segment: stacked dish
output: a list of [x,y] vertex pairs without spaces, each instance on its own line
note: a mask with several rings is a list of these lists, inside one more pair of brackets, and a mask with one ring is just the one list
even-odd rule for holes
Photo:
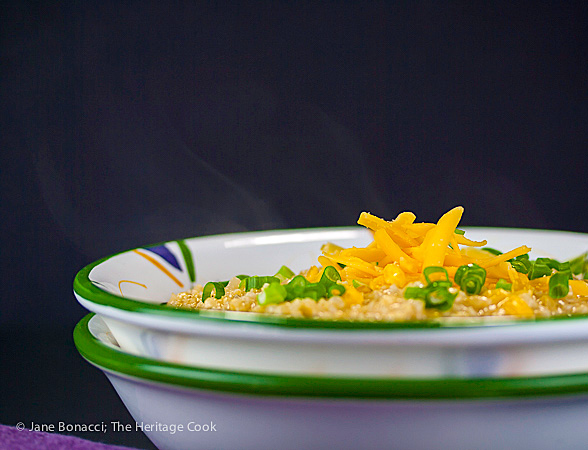
[[[247,312],[174,309],[164,305],[173,293],[187,290],[196,283],[229,278],[238,273],[269,273],[284,264],[298,272],[314,263],[325,241],[345,247],[367,245],[371,239],[370,231],[354,228],[338,228],[247,233],[196,238],[170,242],[128,251],[98,261],[78,272],[73,288],[78,301],[97,316],[82,320],[76,330],[76,344],[84,357],[106,372],[137,422],[187,425],[190,419],[203,426],[202,417],[217,424],[224,432],[198,433],[145,430],[159,448],[225,447],[258,448],[269,442],[280,442],[279,447],[342,447],[456,448],[503,447],[516,436],[519,447],[550,448],[557,442],[571,448],[588,439],[588,433],[582,425],[588,416],[588,318],[582,316],[557,319],[518,320],[491,317],[482,321],[462,319],[404,323],[333,321],[254,314]],[[535,255],[569,259],[588,247],[588,236],[576,233],[479,228],[466,230],[471,239],[484,238],[494,247],[509,249],[523,242],[533,248]]]
[[111,341],[109,330],[98,316],[86,316],[75,329],[75,342],[81,354],[90,362],[105,372],[137,423],[137,429],[142,429],[159,449],[228,448],[258,449],[263,448],[404,448],[408,449],[515,448],[551,449],[560,446],[564,448],[581,448],[588,439],[588,430],[584,425],[588,415],[588,374],[532,378],[481,379],[443,379],[425,380],[386,378],[373,379],[272,375],[196,368],[133,355],[120,351]]

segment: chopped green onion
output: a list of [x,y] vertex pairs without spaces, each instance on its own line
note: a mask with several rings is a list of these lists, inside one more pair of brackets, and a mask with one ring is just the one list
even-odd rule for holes
[[[572,274],[577,275],[585,273],[588,271],[588,252],[586,252],[569,261],[570,267]],[[583,277],[586,279],[586,276]]]
[[454,277],[455,283],[459,285],[461,289],[469,295],[479,294],[486,280],[486,270],[477,264],[461,265],[457,270]]
[[339,272],[332,266],[327,266],[324,270],[320,280],[318,284],[326,288],[329,297],[336,295],[342,295],[345,291],[345,287],[337,283],[342,280]]
[[565,272],[569,274],[569,279],[572,279],[572,262],[560,262],[551,258],[542,257],[538,258],[534,261],[531,261],[528,254],[524,254],[512,259],[508,260],[516,271],[527,275],[530,280],[552,275],[553,271],[561,272]]
[[322,298],[325,298],[327,294],[327,289],[325,286],[318,283],[310,283],[307,287],[302,298],[311,298],[317,301]]
[[433,281],[423,288],[417,287],[406,287],[403,297],[424,300],[426,308],[436,308],[443,311],[448,310],[451,308],[458,293],[452,294],[449,290],[452,284],[450,280],[440,280],[438,281]]
[[502,253],[502,252],[496,249],[489,247],[484,247],[480,249],[484,251],[485,251],[494,255],[501,255]]
[[253,276],[242,279],[239,285],[240,288],[246,291],[253,289],[261,289],[266,283],[279,282],[279,278],[271,276]]
[[549,294],[553,299],[557,299],[565,297],[569,291],[569,274],[566,270],[562,272],[557,272],[550,277],[549,284]]
[[308,281],[305,277],[301,275],[297,275],[286,285],[287,293],[286,300],[293,300],[296,298],[302,298],[305,292],[307,287],[310,283]]
[[411,298],[424,300],[427,292],[426,288],[422,288],[414,286],[412,287],[408,287],[405,289],[404,296],[406,298]]
[[509,291],[512,289],[512,283],[509,283],[505,280],[501,278],[497,281],[496,286],[497,289],[503,289]]
[[[345,292],[345,287],[337,282],[341,281],[341,275],[334,266],[327,266],[324,270],[319,282],[315,283],[310,283],[303,275],[295,275],[287,266],[282,266],[275,276],[253,276],[242,279],[239,287],[247,291],[254,289],[261,289],[266,283],[273,287],[268,291],[269,286],[263,289],[262,293],[258,294],[258,300],[260,304],[277,303],[284,301],[290,301],[299,298],[311,298],[317,301],[323,298],[328,298],[337,295],[343,295]],[[291,278],[287,284],[282,285],[280,281],[285,281],[289,278]],[[278,284],[282,288],[277,288]]]
[[431,275],[434,273],[444,273],[447,281],[449,280],[449,277],[446,269],[442,267],[436,266],[428,266],[430,267],[426,267],[423,271],[424,276],[426,280],[429,284],[432,282],[429,277]]
[[282,281],[284,281],[294,277],[295,273],[290,269],[286,266],[284,264],[274,276],[278,278]]
[[552,271],[550,267],[545,264],[535,261],[535,263],[533,263],[531,268],[528,274],[529,280],[531,280],[539,278],[545,276],[551,275]]
[[508,260],[516,271],[523,274],[527,274],[531,271],[533,267],[533,263],[529,259],[528,254],[524,254],[512,259]]
[[258,294],[257,299],[260,305],[273,304],[277,304],[282,302],[286,299],[287,293],[285,286],[281,285],[280,282],[271,282],[262,292]]
[[335,283],[327,287],[327,293],[329,297],[336,296],[340,296],[344,294],[345,292],[345,287],[339,284]]
[[208,282],[204,287],[202,297],[202,301],[203,301],[212,296],[213,290],[215,294],[215,298],[219,299],[223,297],[225,293],[224,286],[222,282]]
[[320,280],[319,283],[323,284],[328,283],[326,284],[335,283],[341,280],[341,277],[338,271],[332,266],[327,266],[324,270]]
[[[425,296],[425,305],[428,307],[433,307],[437,308],[442,311],[449,310],[452,306],[457,294],[453,294],[447,289],[450,287],[445,284],[446,283],[452,284],[449,282],[432,282],[431,286]],[[438,285],[438,283],[445,283],[442,285]]]
[[[560,270],[560,262],[554,259],[550,258],[546,258],[542,257],[543,258],[538,258],[535,260],[535,264],[545,265],[551,269]],[[568,265],[568,269],[569,267],[569,263],[565,263]]]

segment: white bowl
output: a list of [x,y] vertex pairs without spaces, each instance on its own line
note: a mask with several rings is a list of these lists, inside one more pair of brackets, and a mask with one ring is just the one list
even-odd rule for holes
[[[322,244],[329,241],[346,247],[367,245],[371,240],[371,234],[362,228],[334,228],[245,233],[193,238],[125,252],[94,262],[79,272],[74,283],[74,293],[82,305],[102,317],[123,349],[132,353],[172,362],[216,369],[295,374],[371,377],[502,377],[547,375],[588,372],[588,318],[584,316],[557,319],[515,320],[507,318],[488,318],[484,320],[432,321],[405,323],[353,322],[290,318],[239,312],[177,310],[163,305],[172,293],[189,289],[194,283],[227,279],[236,274],[264,275],[274,273],[283,263],[296,271],[314,265]],[[465,228],[470,239],[487,239],[489,246],[507,250],[525,243],[533,248],[532,257],[548,256],[566,260],[588,249],[588,235],[579,233],[517,229]]]
[[506,379],[464,379],[414,380],[330,378],[227,372],[178,365],[123,353],[116,346],[104,322],[98,317],[89,315],[78,324],[74,333],[75,343],[82,355],[106,374],[137,423],[133,429],[142,429],[159,449],[262,449],[269,448],[292,449],[308,448],[367,449],[393,448],[410,449],[489,449],[506,448],[523,449],[584,448],[588,437],[588,374]]

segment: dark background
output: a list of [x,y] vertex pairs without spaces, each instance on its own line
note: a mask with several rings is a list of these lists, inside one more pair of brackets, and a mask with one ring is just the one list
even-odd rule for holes
[[[194,2],[18,2],[2,3],[0,30],[1,166],[2,304],[0,310],[0,424],[132,421],[104,376],[77,356],[70,331],[85,313],[71,295],[72,278],[81,267],[107,254],[148,243],[212,233],[278,228],[353,225],[362,209],[390,219],[401,210],[415,211],[419,220],[432,221],[458,203],[466,207],[462,225],[544,228],[588,232],[587,187],[588,100],[587,3],[583,2],[372,2]],[[89,435],[85,438],[150,448],[147,439],[138,434]]]

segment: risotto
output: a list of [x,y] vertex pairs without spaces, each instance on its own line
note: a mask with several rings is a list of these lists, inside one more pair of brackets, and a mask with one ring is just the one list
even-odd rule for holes
[[212,281],[195,287],[190,291],[172,295],[168,305],[179,308],[244,311],[307,318],[376,321],[409,321],[448,317],[510,316],[520,318],[528,318],[588,314],[588,252],[570,261],[562,262],[549,258],[529,259],[530,248],[523,245],[505,252],[486,247],[487,241],[472,241],[458,228],[464,209],[456,207],[444,214],[437,223],[417,223],[412,212],[402,212],[390,222],[365,212],[360,215],[357,223],[373,231],[373,241],[365,247],[342,248],[332,243],[324,243],[317,264],[297,274],[284,265],[275,275],[238,275],[226,281]]

